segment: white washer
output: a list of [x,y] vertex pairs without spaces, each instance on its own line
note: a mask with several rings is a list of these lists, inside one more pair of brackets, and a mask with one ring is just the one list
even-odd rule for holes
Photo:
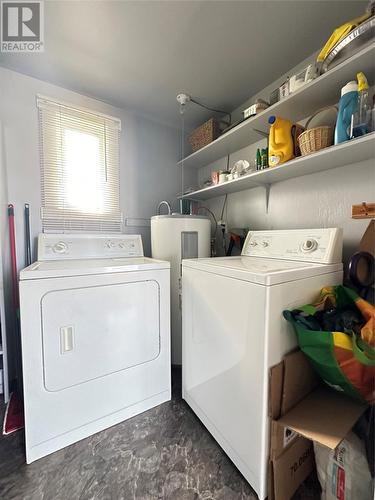
[[170,263],[143,257],[142,241],[140,235],[95,235],[41,234],[38,243],[38,261],[20,272],[20,294],[26,447],[26,458],[28,463],[162,403],[171,398],[170,356]]
[[296,346],[296,337],[282,316],[282,311],[313,301],[323,286],[342,283],[342,232],[338,229],[313,229],[309,230],[272,231],[248,232],[241,257],[183,260],[183,397],[254,489],[261,500],[267,498],[268,431],[268,384],[269,368],[279,362],[285,354]]

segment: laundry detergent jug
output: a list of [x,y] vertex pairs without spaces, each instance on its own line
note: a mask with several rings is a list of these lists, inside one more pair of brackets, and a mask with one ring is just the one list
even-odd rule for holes
[[294,148],[293,131],[294,125],[288,120],[278,117],[270,116],[268,121],[271,126],[269,134],[269,166],[272,167],[277,166],[294,158]]
[[334,138],[334,143],[335,145],[343,142],[349,140],[350,136],[350,129],[352,116],[355,112],[357,108],[358,98],[358,84],[354,81],[349,81],[341,90],[341,97],[339,103],[339,108],[336,122]]

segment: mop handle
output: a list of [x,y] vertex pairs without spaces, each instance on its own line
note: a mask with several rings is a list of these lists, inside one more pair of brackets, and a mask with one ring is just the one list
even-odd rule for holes
[[14,212],[14,208],[13,204],[9,204],[8,207],[9,229],[10,246],[11,260],[11,269],[13,288],[12,293],[13,291],[13,301],[14,309],[17,310],[19,306],[18,285],[17,265],[16,250],[15,235]]
[[27,267],[31,264],[32,257],[31,259],[31,249],[30,228],[30,208],[29,204],[26,203],[24,207],[25,215],[25,263]]

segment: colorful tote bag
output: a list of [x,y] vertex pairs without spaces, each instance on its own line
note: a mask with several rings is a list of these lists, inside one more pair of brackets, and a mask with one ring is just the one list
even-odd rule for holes
[[322,288],[317,304],[303,306],[292,311],[284,311],[284,316],[293,326],[296,332],[300,348],[309,359],[317,372],[328,385],[354,398],[371,404],[375,403],[375,307],[360,297],[351,289],[338,285],[338,286]]

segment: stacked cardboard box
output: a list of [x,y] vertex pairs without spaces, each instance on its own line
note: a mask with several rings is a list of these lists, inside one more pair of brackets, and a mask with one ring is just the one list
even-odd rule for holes
[[301,351],[296,351],[284,357],[282,362],[270,369],[270,391],[269,398],[270,428],[270,451],[268,496],[269,500],[289,500],[304,480],[308,477],[315,467],[313,447],[313,440],[333,449],[336,447],[351,429],[367,407],[323,385],[316,375],[308,361]]

